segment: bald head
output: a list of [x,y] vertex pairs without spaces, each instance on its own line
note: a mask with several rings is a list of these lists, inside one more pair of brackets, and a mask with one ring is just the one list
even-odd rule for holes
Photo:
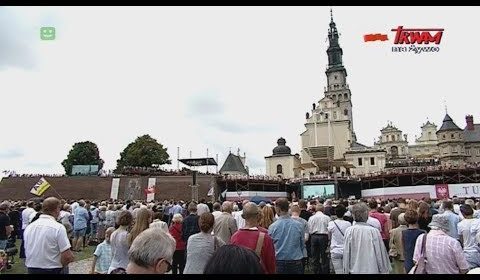
[[242,216],[245,220],[250,219],[257,219],[259,213],[259,209],[257,205],[255,203],[251,202],[248,203],[243,206],[243,212]]
[[42,204],[42,212],[46,214],[54,216],[56,218],[59,214],[61,206],[61,201],[58,199],[54,197],[50,197],[46,199],[45,199]]
[[223,212],[232,213],[233,210],[233,206],[231,202],[227,201],[223,202],[222,206],[222,210]]

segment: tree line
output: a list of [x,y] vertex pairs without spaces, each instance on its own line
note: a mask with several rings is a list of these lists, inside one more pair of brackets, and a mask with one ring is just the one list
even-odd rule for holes
[[[158,141],[147,134],[138,137],[123,150],[120,154],[120,159],[117,160],[116,173],[122,173],[122,170],[126,167],[151,167],[155,165],[171,164],[171,161],[167,152],[167,148],[157,142]],[[98,146],[94,143],[90,141],[83,141],[74,144],[68,154],[66,159],[61,163],[64,168],[67,175],[72,175],[72,167],[75,165],[98,165],[98,169],[101,170],[104,164],[104,160],[100,156]]]

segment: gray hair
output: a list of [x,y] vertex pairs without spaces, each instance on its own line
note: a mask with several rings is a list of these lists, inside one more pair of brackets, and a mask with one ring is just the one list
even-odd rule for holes
[[128,252],[129,260],[139,266],[146,268],[153,266],[161,259],[164,259],[171,263],[176,247],[176,241],[169,233],[153,228],[149,228],[139,234],[134,240]]
[[352,206],[352,215],[355,222],[367,222],[368,218],[368,214],[369,210],[368,206],[364,203],[358,203]]
[[225,201],[224,203],[223,201],[222,207],[222,211],[225,212],[231,213],[233,209],[233,206],[231,202],[229,201]]
[[177,213],[173,215],[172,222],[182,223],[183,221],[183,216],[181,214]]

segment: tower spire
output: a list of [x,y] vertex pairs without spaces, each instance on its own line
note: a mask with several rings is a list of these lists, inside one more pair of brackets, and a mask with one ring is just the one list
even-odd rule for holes
[[333,22],[333,13],[332,8],[330,8],[331,22]]

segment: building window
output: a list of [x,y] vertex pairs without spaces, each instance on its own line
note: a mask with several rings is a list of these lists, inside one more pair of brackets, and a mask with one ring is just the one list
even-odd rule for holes
[[480,150],[478,147],[476,150],[476,155],[479,156],[480,154]]
[[338,97],[338,101],[341,101],[342,99],[342,94],[339,94]]
[[469,156],[470,156],[470,149],[466,149],[466,155]]
[[372,157],[370,159],[370,164],[371,166],[375,166],[375,159],[376,158]]
[[444,134],[442,138],[445,139],[446,139],[446,135]]
[[335,111],[334,110],[333,115],[333,116],[336,121],[337,117],[337,112]]
[[362,166],[363,165],[362,158],[358,158],[358,166]]
[[344,115],[347,116],[348,114],[348,109],[345,109],[344,111]]
[[277,174],[282,174],[283,173],[283,169],[281,164],[278,164],[277,167]]
[[451,134],[451,139],[455,139],[455,135],[453,134]]
[[347,100],[348,100],[348,94],[346,92],[344,95],[344,99]]
[[337,80],[337,76],[335,74],[334,79]]

